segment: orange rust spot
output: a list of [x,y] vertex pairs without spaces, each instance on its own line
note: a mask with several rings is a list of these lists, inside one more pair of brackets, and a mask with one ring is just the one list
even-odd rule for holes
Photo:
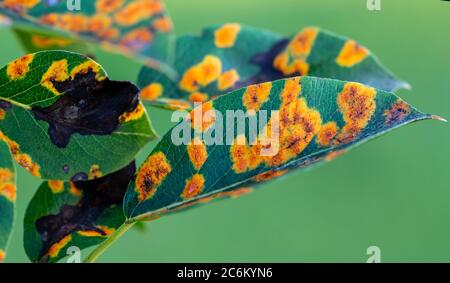
[[52,192],[53,194],[57,194],[63,192],[64,190],[64,182],[59,180],[49,180],[48,182],[48,186]]
[[253,178],[255,181],[260,182],[271,180],[275,178],[283,175],[287,173],[289,171],[287,170],[281,170],[277,171],[271,171],[264,173],[262,173],[258,175]]
[[32,8],[40,2],[40,0],[5,0],[3,4],[4,6],[12,9],[21,11],[24,9],[28,9]]
[[317,135],[317,143],[322,146],[329,146],[330,144],[337,134],[338,129],[336,124],[337,123],[333,121],[327,123],[323,125],[321,129]]
[[145,113],[145,109],[142,103],[139,103],[133,111],[122,114],[119,118],[120,122],[123,123],[138,120],[143,117],[143,116]]
[[347,152],[347,151],[348,150],[343,149],[339,150],[333,151],[327,154],[325,158],[326,161],[329,161],[333,160],[339,156]]
[[130,26],[136,24],[142,20],[149,18],[158,13],[163,12],[163,6],[160,0],[137,0],[133,1],[115,14],[114,17],[117,23],[124,26]]
[[0,196],[2,196],[4,197],[11,202],[15,202],[16,198],[16,187],[14,183],[11,183],[7,182],[5,183],[0,183]]
[[385,118],[385,123],[388,124],[397,123],[402,121],[411,113],[411,109],[409,105],[407,103],[400,99],[398,99],[389,110],[385,110],[384,114]]
[[199,170],[203,165],[207,158],[207,150],[205,145],[201,139],[197,137],[195,137],[187,147],[187,150],[189,158],[193,165],[196,170]]
[[189,117],[189,118],[191,122],[191,127],[197,130],[198,131],[204,132],[214,125],[215,121],[215,111],[213,107],[212,101],[211,101],[204,103],[196,107],[190,112]]
[[264,83],[253,85],[248,86],[244,94],[243,95],[243,103],[247,110],[253,110],[258,111],[261,107],[269,98],[270,93],[272,86],[273,85],[270,82]]
[[353,40],[348,40],[344,45],[341,50],[337,58],[336,59],[337,64],[344,67],[351,67],[359,63],[365,59],[368,56],[369,52],[365,47],[361,46]]
[[53,82],[62,82],[68,79],[69,78],[68,69],[68,63],[66,59],[63,59],[58,61],[54,61],[47,70],[42,77],[41,81],[41,85],[48,89],[49,90],[56,95],[60,95],[60,94],[56,88],[54,87]]
[[72,240],[72,236],[70,235],[68,235],[66,236],[57,242],[52,245],[49,249],[47,253],[47,255],[53,258],[59,255],[60,251]]
[[214,34],[215,36],[215,45],[219,48],[228,48],[233,47],[237,38],[237,36],[241,28],[239,24],[233,23],[228,23],[217,29]]
[[36,177],[40,177],[40,166],[32,161],[31,157],[27,154],[20,153],[12,156],[14,157],[14,158],[18,164],[28,171],[34,176]]
[[48,37],[39,35],[33,35],[31,39],[32,42],[34,46],[41,48],[46,48],[54,46],[63,47],[68,46],[71,42],[71,41],[67,39],[61,38]]
[[70,191],[68,192],[74,196],[79,197],[81,197],[83,192],[82,191],[82,190],[77,187],[76,186],[74,182],[70,182],[69,190]]
[[184,74],[179,84],[181,89],[190,92],[196,91],[201,86],[205,86],[216,80],[220,77],[222,70],[222,64],[219,58],[215,56],[211,55],[206,55],[200,63],[188,69]]
[[83,15],[79,14],[66,13],[61,15],[60,15],[58,19],[56,21],[55,26],[66,31],[77,32],[79,32],[88,31],[89,19],[89,18]]
[[100,34],[111,26],[112,22],[111,18],[105,15],[100,14],[96,15],[95,15],[87,20],[87,29],[91,32],[96,34]]
[[38,164],[34,163],[33,162],[31,158],[28,154],[21,153],[19,145],[8,137],[4,135],[2,131],[0,131],[0,140],[4,141],[8,146],[13,156],[17,163],[23,167],[33,175],[40,178],[40,174],[39,170],[40,168]]
[[140,95],[141,99],[150,101],[154,101],[155,100],[161,96],[163,92],[163,87],[161,84],[157,83],[150,83],[150,84],[143,88],[141,91]]
[[163,16],[164,17],[157,18],[153,23],[154,28],[157,30],[161,32],[171,32],[173,28],[173,25],[171,19],[167,17]]
[[101,69],[100,65],[95,62],[91,60],[88,60],[76,66],[71,70],[70,75],[71,79],[73,79],[79,74],[85,74],[89,72],[90,71],[94,72],[96,75],[96,79],[99,80],[103,79],[103,75],[99,73]]
[[[273,128],[273,123],[277,120],[270,119],[266,126],[265,130],[269,133],[268,136],[272,136],[270,132],[277,130],[279,135],[277,139],[259,137],[255,145],[246,145],[246,140],[244,136],[239,136],[235,139],[235,143],[231,146],[230,151],[231,159],[233,163],[233,170],[237,173],[241,173],[257,168],[261,163],[270,166],[278,166],[284,164],[299,155],[309,144],[318,133],[322,125],[320,113],[316,110],[308,107],[306,100],[302,97],[297,97],[301,91],[299,77],[286,81],[283,91],[280,95],[282,102],[279,110],[280,118],[278,129]],[[262,156],[261,149],[278,149],[273,156]]]
[[100,169],[100,166],[96,164],[95,164],[91,166],[88,176],[89,176],[89,179],[95,179],[99,178],[103,176],[103,174]]
[[6,116],[6,111],[2,109],[0,109],[0,120],[4,120]]
[[149,157],[144,163],[139,170],[136,177],[136,187],[135,189],[138,195],[138,200],[143,201],[150,198],[155,194],[158,187],[164,180],[171,171],[171,167],[167,160],[165,154],[161,152],[156,152]]
[[311,51],[319,31],[315,28],[310,27],[304,29],[295,36],[284,51],[278,54],[275,58],[273,64],[274,68],[280,71],[285,75],[291,75],[297,73],[301,75],[307,75],[309,72],[309,65],[307,62],[307,58]]
[[192,178],[186,181],[186,184],[181,196],[184,199],[190,199],[199,195],[202,191],[204,187],[205,181],[204,176],[201,174],[196,174],[192,176]]
[[236,82],[238,82],[240,78],[238,72],[234,69],[230,69],[222,74],[219,78],[218,81],[218,89],[223,91],[224,90],[228,89],[234,86]]
[[366,127],[374,112],[376,107],[375,96],[376,98],[376,91],[374,88],[365,86],[361,84],[352,82],[346,83],[342,92],[338,95],[337,102],[340,110],[343,115],[343,118],[346,123],[339,134],[337,136],[334,142],[336,144],[349,142],[352,140]]
[[123,5],[124,0],[97,0],[95,3],[96,8],[97,12],[102,13],[108,13],[112,12],[116,10]]
[[97,34],[99,38],[104,39],[116,39],[119,37],[120,33],[120,31],[116,28],[108,28],[106,29],[97,31],[96,34]]
[[6,71],[9,78],[13,80],[19,79],[23,79],[28,71],[29,71],[29,66],[33,60],[34,56],[33,54],[30,54],[23,56],[20,58],[15,60],[7,65],[7,67]]
[[76,232],[80,235],[86,237],[106,237],[112,234],[115,230],[114,228],[110,228],[106,226],[103,226],[99,225],[95,227],[101,230],[101,232],[96,230],[83,230]]
[[190,101],[195,102],[200,102],[200,103],[204,102],[208,100],[208,95],[204,93],[198,92],[194,92],[190,94],[189,99]]
[[6,254],[4,250],[0,249],[0,263],[4,262],[5,258],[6,258]]
[[187,102],[182,100],[172,99],[168,99],[164,101],[166,103],[165,107],[170,110],[185,110],[191,108],[191,104],[190,104]]
[[151,30],[150,30],[146,27],[141,27],[143,28],[138,28],[129,32],[125,34],[121,41],[121,44],[129,47],[138,49],[143,47],[146,44],[152,41],[154,36]]
[[318,28],[309,27],[304,29],[296,35],[289,45],[289,47],[291,51],[294,56],[305,55],[309,55],[318,33]]
[[10,169],[4,168],[0,168],[0,183],[8,182],[12,180],[14,178],[14,174]]

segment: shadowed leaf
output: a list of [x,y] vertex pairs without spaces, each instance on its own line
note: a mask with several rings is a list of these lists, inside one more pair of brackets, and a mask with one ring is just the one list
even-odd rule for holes
[[[7,145],[4,142],[0,141],[0,263],[4,261],[6,255],[6,251],[13,227],[16,195],[15,172],[13,161]],[[0,107],[0,118],[2,114],[2,110]]]
[[155,136],[144,108],[139,100],[137,87],[128,82],[109,80],[101,66],[83,55],[62,51],[46,51],[26,55],[10,63],[0,70],[0,107],[4,114],[0,122],[0,138],[8,144],[15,160],[22,166],[34,175],[46,179],[71,180],[83,180],[90,179],[116,171],[130,162],[144,145]]
[[[392,93],[379,90],[357,83],[311,77],[295,77],[288,79],[256,85],[240,89],[198,106],[169,132],[163,138],[137,172],[135,180],[131,182],[124,200],[124,208],[126,217],[133,220],[140,219],[153,219],[165,214],[221,197],[236,196],[251,191],[247,188],[283,175],[294,169],[305,169],[322,162],[330,160],[358,145],[395,128],[419,120],[436,118],[430,115],[421,113]],[[248,130],[258,128],[257,134]]]
[[398,79],[387,69],[382,66],[377,59],[369,50],[352,40],[318,28],[312,27],[305,28],[293,37],[289,38],[267,31],[237,24],[226,24],[205,29],[201,35],[186,35],[178,38],[176,44],[174,67],[179,76],[177,80],[173,80],[155,70],[143,67],[138,78],[138,86],[142,89],[141,98],[151,104],[171,109],[189,108],[192,102],[202,102],[239,88],[253,84],[301,75],[305,75],[359,82],[387,91],[391,91],[401,88],[409,88],[408,84]]
[[125,221],[121,204],[128,183],[135,173],[135,162],[116,172],[101,178],[89,181],[77,182],[47,181],[41,185],[27,208],[24,223],[24,244],[27,255],[32,261],[55,262],[67,255],[67,248],[74,246],[82,249],[99,244]]

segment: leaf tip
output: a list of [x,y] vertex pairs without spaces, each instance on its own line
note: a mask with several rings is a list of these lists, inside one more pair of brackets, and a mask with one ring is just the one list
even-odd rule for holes
[[440,116],[436,115],[432,115],[430,116],[432,120],[436,120],[444,122],[448,122],[447,119],[444,118]]

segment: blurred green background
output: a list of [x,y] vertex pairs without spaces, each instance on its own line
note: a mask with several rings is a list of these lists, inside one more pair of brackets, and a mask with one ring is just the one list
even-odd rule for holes
[[[367,248],[374,245],[381,249],[381,262],[450,262],[450,125],[432,120],[404,127],[360,147],[332,162],[308,172],[295,173],[267,185],[254,193],[235,200],[227,200],[147,223],[144,230],[135,228],[129,232],[101,257],[100,262],[363,262],[368,259]],[[412,84],[413,91],[401,91],[397,94],[424,111],[450,118],[450,3],[437,0],[382,0],[382,11],[367,11],[366,0],[327,1],[323,0],[166,0],[167,6],[174,20],[177,34],[199,33],[203,26],[231,21],[269,29],[287,35],[292,35],[304,26],[315,25],[354,38],[371,49],[398,76]],[[9,262],[28,262],[22,245],[23,231],[22,225],[25,208],[41,182],[20,169],[18,180],[18,209],[17,222],[7,260]],[[135,80],[139,67],[118,56],[103,55],[98,58],[114,80]],[[24,54],[13,35],[8,30],[0,29],[0,65]],[[154,109],[149,115],[160,135],[170,128],[170,112]],[[138,157],[141,162],[156,143],[152,142]]]

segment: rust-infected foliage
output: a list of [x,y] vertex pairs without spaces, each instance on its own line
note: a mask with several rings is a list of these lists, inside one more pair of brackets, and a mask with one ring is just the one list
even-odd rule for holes
[[397,123],[402,121],[409,115],[411,111],[410,107],[407,103],[402,100],[399,99],[396,103],[394,103],[392,107],[384,112],[385,119],[385,123],[388,124]]
[[6,168],[0,168],[0,196],[4,197],[11,202],[14,202],[16,199],[16,187],[14,181],[14,174],[10,169]]
[[158,152],[150,156],[147,160],[141,167],[136,177],[136,191],[138,194],[138,198],[140,202],[146,199],[150,198],[155,194],[158,187],[169,173],[172,169],[171,165],[168,162],[164,153]]
[[139,99],[138,95],[139,91],[134,85],[128,82],[114,81],[107,79],[98,80],[97,74],[90,68],[86,71],[77,70],[72,72],[71,78],[63,81],[55,80],[51,80],[51,82],[57,92],[64,93],[55,103],[45,108],[37,107],[33,108],[32,110],[36,119],[46,121],[49,125],[49,135],[53,143],[57,146],[62,148],[67,146],[70,140],[72,134],[77,133],[81,135],[109,135],[117,129],[120,123],[120,118],[124,113],[128,113],[134,111],[138,105]]
[[189,158],[193,166],[196,170],[200,170],[207,158],[207,151],[206,146],[203,142],[202,140],[197,137],[192,140],[190,144],[187,145],[187,150]]
[[344,67],[351,67],[359,63],[365,59],[369,54],[369,51],[364,47],[360,45],[353,40],[348,40],[344,45],[341,50],[337,58],[336,59],[336,63]]
[[54,257],[58,255],[59,251],[70,241],[72,233],[83,231],[87,233],[103,236],[109,235],[111,232],[110,228],[105,229],[95,224],[97,219],[105,209],[113,205],[121,205],[128,184],[134,175],[136,170],[135,163],[133,162],[126,167],[116,172],[101,178],[89,181],[81,182],[73,182],[70,186],[72,192],[72,187],[78,191],[81,198],[77,204],[73,205],[65,205],[61,206],[58,214],[45,216],[36,221],[36,228],[40,235],[43,243],[40,256],[45,262],[50,257]]
[[6,71],[8,76],[11,80],[23,79],[28,71],[29,71],[29,66],[33,60],[34,56],[33,54],[28,54],[26,55],[13,61],[12,63],[8,64]]
[[205,182],[205,177],[201,174],[194,174],[191,179],[186,180],[186,184],[181,195],[182,198],[186,200],[186,199],[190,199],[195,197],[199,195],[203,190]]

